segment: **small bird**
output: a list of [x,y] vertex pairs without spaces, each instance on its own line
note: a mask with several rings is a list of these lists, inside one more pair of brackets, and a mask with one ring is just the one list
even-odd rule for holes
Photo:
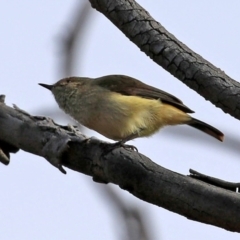
[[118,141],[121,145],[130,140],[140,137],[146,137],[152,135],[164,126],[171,125],[186,124],[199,130],[223,142],[224,136],[222,132],[208,124],[192,117],[187,113],[193,113],[193,111],[183,104],[181,100],[170,94],[154,87],[148,85],[138,80],[128,76],[120,75],[109,75],[94,79],[83,77],[73,77],[65,78],[52,85],[38,83],[52,92],[60,108],[80,123],[88,128],[92,129],[110,139]]

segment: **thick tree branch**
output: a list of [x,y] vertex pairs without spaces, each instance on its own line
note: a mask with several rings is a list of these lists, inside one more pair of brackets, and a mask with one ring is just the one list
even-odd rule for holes
[[93,177],[94,181],[109,183],[113,183],[128,191],[138,198],[182,215],[190,219],[201,222],[214,225],[232,231],[240,232],[240,195],[234,192],[229,191],[171,171],[159,166],[143,155],[139,153],[119,148],[109,152],[111,145],[93,138],[88,139],[73,128],[60,126],[55,123],[49,118],[33,116],[17,108],[9,108],[1,99],[0,104],[0,144],[5,142],[5,146],[12,146],[4,149],[5,153],[7,150],[15,152],[19,149],[44,157],[55,166],[62,170],[61,165]]
[[91,3],[93,8],[95,8],[102,13],[111,21],[133,42],[154,61],[191,88],[225,112],[230,114],[240,120],[240,84],[228,76],[222,71],[207,61],[187,47],[166,30],[163,26],[151,17],[149,13],[133,0],[89,0]]

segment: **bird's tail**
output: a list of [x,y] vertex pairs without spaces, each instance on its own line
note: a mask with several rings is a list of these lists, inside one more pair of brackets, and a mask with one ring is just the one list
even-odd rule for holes
[[197,129],[208,134],[209,135],[221,141],[223,141],[224,137],[224,134],[222,132],[208,124],[197,119],[193,118],[192,118],[189,123],[187,123],[188,125]]

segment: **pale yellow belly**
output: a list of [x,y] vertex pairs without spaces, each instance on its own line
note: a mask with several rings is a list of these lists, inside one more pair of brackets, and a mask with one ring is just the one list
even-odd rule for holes
[[111,139],[116,140],[120,140],[125,138],[132,134],[138,134],[139,137],[147,136],[151,135],[162,127],[168,125],[173,125],[182,124],[188,122],[191,118],[189,115],[178,109],[170,105],[164,104],[157,100],[152,100],[134,96],[125,96],[118,94],[114,94],[111,99],[100,108],[102,110],[97,114],[97,118],[93,119],[86,124],[85,125],[90,128]]

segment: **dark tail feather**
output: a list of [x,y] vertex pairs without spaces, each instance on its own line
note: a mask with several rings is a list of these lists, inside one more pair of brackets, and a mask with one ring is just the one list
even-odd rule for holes
[[215,138],[221,141],[223,141],[224,137],[224,134],[217,129],[208,124],[201,121],[197,119],[193,118],[192,118],[190,122],[189,121],[188,125],[197,129],[208,134],[209,135],[210,135]]

